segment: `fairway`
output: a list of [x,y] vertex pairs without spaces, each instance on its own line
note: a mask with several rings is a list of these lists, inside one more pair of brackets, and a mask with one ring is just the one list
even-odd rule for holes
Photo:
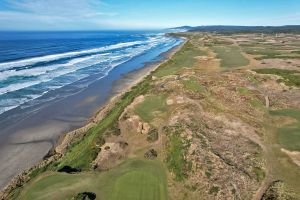
[[217,55],[217,58],[221,60],[221,67],[224,68],[233,68],[245,66],[249,64],[249,61],[242,55],[240,50],[239,47],[235,46],[231,46],[227,45],[229,46],[213,46],[212,49]]
[[286,149],[292,151],[300,151],[300,111],[296,110],[290,110],[286,109],[288,110],[282,110],[270,111],[271,116],[272,115],[281,116],[285,116],[293,118],[297,120],[297,122],[283,127],[278,129],[277,137],[278,141],[279,144]]
[[154,75],[160,77],[179,73],[180,70],[184,68],[192,68],[194,65],[196,61],[195,57],[200,56],[205,56],[208,54],[204,51],[202,51],[190,42],[187,42],[182,48],[179,52],[178,52],[170,59],[165,63],[163,64],[155,71]]
[[129,160],[121,165],[109,171],[103,172],[88,172],[76,174],[56,173],[49,173],[38,177],[27,185],[25,187],[20,196],[20,199],[27,200],[49,199],[58,200],[70,199],[78,193],[83,192],[93,192],[97,195],[96,199],[115,200],[136,200],[140,199],[151,200],[163,200],[167,199],[166,178],[163,166],[159,161],[137,160]]

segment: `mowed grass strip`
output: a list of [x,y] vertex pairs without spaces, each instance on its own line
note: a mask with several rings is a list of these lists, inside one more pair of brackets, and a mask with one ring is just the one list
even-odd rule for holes
[[173,57],[163,64],[157,69],[153,75],[159,77],[161,77],[176,74],[183,68],[190,68],[194,66],[196,62],[196,58],[194,57],[207,55],[208,54],[204,51],[200,50],[197,46],[188,41],[184,45],[181,49],[181,50],[176,53]]
[[87,172],[76,174],[56,173],[46,174],[36,178],[26,186],[18,199],[25,200],[31,200],[33,199],[38,200],[46,199],[50,200],[65,199],[70,199],[80,192],[94,192],[96,195],[96,199],[119,200],[137,200],[141,199],[150,200],[167,200],[167,188],[165,170],[162,163],[159,161],[133,159],[127,161],[116,168],[103,172]]
[[235,68],[245,66],[249,64],[249,60],[244,57],[241,53],[240,49],[238,46],[228,45],[226,46],[215,46],[211,47],[213,51],[217,54],[217,58],[221,60],[221,67],[224,68]]
[[278,143],[283,147],[288,150],[293,151],[300,151],[300,110],[282,109],[284,110],[278,110],[270,111],[270,114],[274,116],[284,116],[293,118],[297,120],[297,122],[295,123],[290,124],[278,129],[277,135]]

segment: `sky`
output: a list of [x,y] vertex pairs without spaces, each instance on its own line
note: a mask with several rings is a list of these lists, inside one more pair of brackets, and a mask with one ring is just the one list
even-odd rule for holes
[[300,0],[0,0],[0,30],[99,30],[132,29],[152,29],[167,28],[188,25],[192,26],[207,25],[300,25]]

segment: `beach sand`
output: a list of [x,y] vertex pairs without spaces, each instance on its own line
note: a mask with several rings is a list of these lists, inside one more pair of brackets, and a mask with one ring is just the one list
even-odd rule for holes
[[[95,82],[84,90],[76,94],[49,105],[47,105],[36,113],[32,113],[22,119],[21,121],[15,122],[9,120],[5,123],[15,123],[1,132],[0,161],[1,159],[0,172],[0,188],[3,189],[13,177],[42,160],[44,156],[48,153],[51,148],[55,147],[57,143],[64,133],[68,132],[88,124],[104,106],[109,106],[111,99],[122,94],[140,81],[153,70],[158,67],[160,63],[164,62],[176,52],[182,45],[178,45],[167,52],[159,55],[164,59],[147,63],[143,62],[143,66],[125,73],[118,72],[118,69],[111,71],[111,74],[118,73],[119,77],[114,79],[109,76]],[[110,81],[112,85],[103,85]],[[127,66],[134,64],[129,62]],[[127,67],[123,65],[122,68]],[[110,94],[108,95],[101,95],[103,94]]]

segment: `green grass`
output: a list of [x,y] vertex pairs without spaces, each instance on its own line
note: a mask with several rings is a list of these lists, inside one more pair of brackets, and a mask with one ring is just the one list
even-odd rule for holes
[[251,93],[249,89],[244,87],[241,87],[237,88],[237,90],[240,94],[247,95]]
[[285,116],[293,118],[297,120],[297,122],[283,127],[278,129],[277,136],[278,143],[283,147],[288,150],[293,151],[300,151],[300,110],[295,110],[285,109],[283,110],[278,110],[270,111],[270,114],[276,116]]
[[214,186],[210,188],[209,193],[210,194],[215,194],[216,195],[219,191],[220,190],[218,186]]
[[260,74],[271,74],[280,76],[284,79],[280,80],[283,81],[286,85],[291,86],[295,86],[300,87],[300,78],[299,71],[293,70],[288,70],[273,68],[267,68],[263,69],[258,69],[252,70]]
[[206,52],[202,51],[197,47],[190,42],[189,41],[185,43],[181,50],[176,53],[172,58],[158,68],[153,75],[158,76],[156,77],[161,77],[169,75],[177,74],[183,68],[189,68],[193,67],[196,61],[195,56],[200,56],[207,55]]
[[291,53],[300,54],[300,50],[293,50],[295,51],[291,51]]
[[26,186],[18,199],[25,200],[36,199],[34,200],[45,199],[53,200],[60,199],[70,199],[78,193],[87,191],[96,193],[97,199],[118,200],[136,200],[140,199],[151,200],[163,200],[167,199],[167,194],[166,177],[163,165],[159,161],[139,160],[133,159],[135,160],[129,160],[118,167],[109,171],[103,172],[88,172],[76,174],[54,173],[37,178],[31,182]]
[[245,53],[253,55],[257,55],[260,57],[256,57],[257,60],[270,59],[278,58],[281,59],[288,59],[299,58],[297,51],[292,51],[289,53],[285,52],[287,51],[283,51],[283,50],[287,49],[281,46],[277,47],[273,46],[264,45],[260,47],[243,47],[243,49],[242,49]]
[[266,175],[264,170],[258,167],[254,167],[256,168],[253,168],[253,172],[254,172],[256,176],[256,180],[260,182],[261,181],[263,181]]
[[198,79],[194,77],[190,77],[188,80],[184,80],[183,82],[184,88],[192,92],[203,92],[204,90],[203,86],[199,83]]
[[146,96],[144,101],[136,106],[134,110],[134,112],[140,116],[143,120],[147,122],[151,122],[154,118],[167,111],[166,98],[166,97],[167,96],[159,94],[161,95],[156,95]]
[[94,127],[88,130],[84,137],[76,142],[69,148],[67,153],[62,159],[58,165],[58,169],[66,165],[76,168],[80,168],[86,170],[90,168],[92,162],[95,158],[99,150],[96,146],[97,142],[102,137],[105,130],[110,127],[114,125],[123,111],[125,107],[129,105],[133,100],[137,96],[143,93],[149,89],[149,80],[147,79],[142,82],[142,83],[135,87],[133,87],[131,91],[126,93],[118,103],[114,107],[108,115],[100,122]]
[[268,56],[262,56],[255,59],[259,60],[268,59],[273,59],[277,58],[278,59],[300,59],[300,56],[296,54],[282,54],[278,55]]
[[221,59],[221,67],[224,68],[234,68],[248,65],[249,63],[248,59],[247,59],[242,55],[239,47],[235,46],[227,45],[229,46],[215,46],[211,47],[213,51],[217,54],[217,58],[220,59]]
[[264,108],[264,104],[259,100],[254,98],[252,98],[249,102],[250,105],[255,108]]
[[177,131],[168,133],[169,142],[168,143],[166,148],[167,154],[166,161],[168,169],[175,174],[175,180],[179,181],[183,181],[187,177],[188,163],[185,159],[184,157],[185,153],[185,147],[183,142],[180,136],[180,132],[179,130]]
[[243,51],[248,54],[257,55],[261,55],[265,57],[272,58],[276,57],[276,56],[281,54],[281,52],[279,52],[279,51],[267,48],[260,48],[250,47],[246,47],[248,48],[243,48]]

